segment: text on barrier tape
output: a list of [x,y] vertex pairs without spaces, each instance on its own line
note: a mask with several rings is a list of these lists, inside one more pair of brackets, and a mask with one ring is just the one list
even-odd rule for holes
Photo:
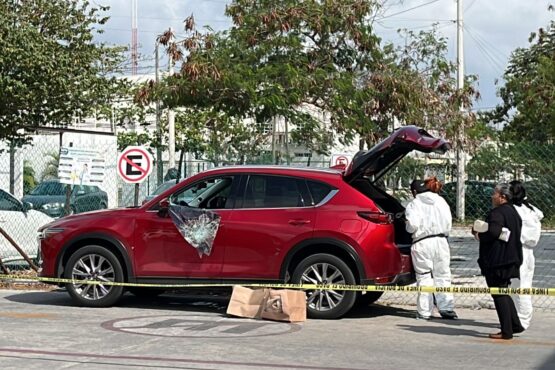
[[94,285],[121,286],[128,287],[143,287],[173,289],[182,288],[223,287],[231,287],[237,285],[241,285],[250,287],[311,290],[330,290],[353,291],[379,291],[386,292],[390,291],[399,292],[451,293],[458,294],[491,294],[495,295],[504,294],[531,295],[542,296],[555,296],[555,288],[523,288],[471,287],[467,286],[463,287],[457,286],[445,287],[423,286],[405,286],[359,285],[323,284],[301,284],[279,283],[271,283],[267,284],[261,283],[227,284],[155,284],[133,283],[118,282],[91,280],[79,280],[59,278],[35,277],[23,277],[19,275],[0,275],[0,281],[23,281],[27,282],[32,281],[50,283],[64,283]]

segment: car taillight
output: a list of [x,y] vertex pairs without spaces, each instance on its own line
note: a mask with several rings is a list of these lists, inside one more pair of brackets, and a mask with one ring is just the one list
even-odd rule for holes
[[378,212],[366,211],[360,211],[356,213],[361,217],[371,222],[378,224],[389,224],[393,223],[393,217],[391,214],[387,213]]

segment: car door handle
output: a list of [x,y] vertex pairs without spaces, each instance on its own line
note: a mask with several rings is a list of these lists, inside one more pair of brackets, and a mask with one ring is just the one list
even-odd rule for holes
[[288,221],[288,223],[294,226],[299,226],[307,224],[311,223],[310,222],[310,220],[300,219],[292,219]]

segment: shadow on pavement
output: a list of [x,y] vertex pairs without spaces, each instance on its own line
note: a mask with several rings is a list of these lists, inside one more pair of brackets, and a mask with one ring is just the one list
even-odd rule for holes
[[[125,293],[116,306],[122,308],[126,307],[162,310],[177,310],[197,312],[209,312],[225,314],[230,296],[230,292],[225,290],[215,291],[208,291],[204,290],[192,291],[182,291],[168,292],[156,297],[150,298],[137,297],[129,293]],[[15,294],[3,297],[7,300],[14,302],[42,306],[63,306],[68,307],[75,306],[67,292],[63,288],[58,290],[47,292],[29,292],[19,291]],[[364,307],[354,307],[342,320],[369,318],[388,316],[394,316],[411,318],[414,317],[415,311],[392,306],[374,304]]]
[[[182,294],[168,293],[163,294],[157,297],[149,298],[138,297],[126,292],[115,307],[121,307],[138,308],[164,310],[177,310],[201,312],[206,312],[225,313],[229,300],[229,295],[211,295],[205,291],[205,294],[186,295]],[[68,307],[75,306],[68,293],[62,290],[47,292],[22,292],[4,297],[7,301],[43,306],[64,306]]]
[[424,326],[402,325],[397,325],[399,328],[417,333],[427,333],[443,335],[450,336],[466,336],[470,337],[487,338],[489,333],[479,332],[475,330],[466,329],[462,329],[457,327],[449,326],[442,327],[434,326]]
[[[368,318],[384,316],[395,316],[409,318],[416,320],[416,307],[413,309],[408,309],[392,306],[380,305],[378,301],[378,304],[373,304],[366,307],[363,306],[354,308],[347,314],[345,318]],[[442,319],[435,311],[434,316],[431,320],[434,324],[440,324],[452,327],[463,326],[475,326],[489,328],[498,329],[500,325],[486,322],[478,321],[471,319],[466,319],[463,317],[456,320]],[[492,311],[492,318],[495,318],[495,311]],[[423,323],[427,321],[419,321]]]

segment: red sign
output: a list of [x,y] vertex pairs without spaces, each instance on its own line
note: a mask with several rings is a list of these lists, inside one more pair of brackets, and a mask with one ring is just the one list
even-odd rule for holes
[[338,156],[335,160],[335,166],[341,166],[339,165],[347,166],[349,162],[348,158],[345,156]]
[[126,148],[123,152],[119,154],[117,162],[117,169],[118,173],[126,183],[142,183],[152,171],[152,167],[153,159],[150,153],[145,148],[137,146],[131,146]]

